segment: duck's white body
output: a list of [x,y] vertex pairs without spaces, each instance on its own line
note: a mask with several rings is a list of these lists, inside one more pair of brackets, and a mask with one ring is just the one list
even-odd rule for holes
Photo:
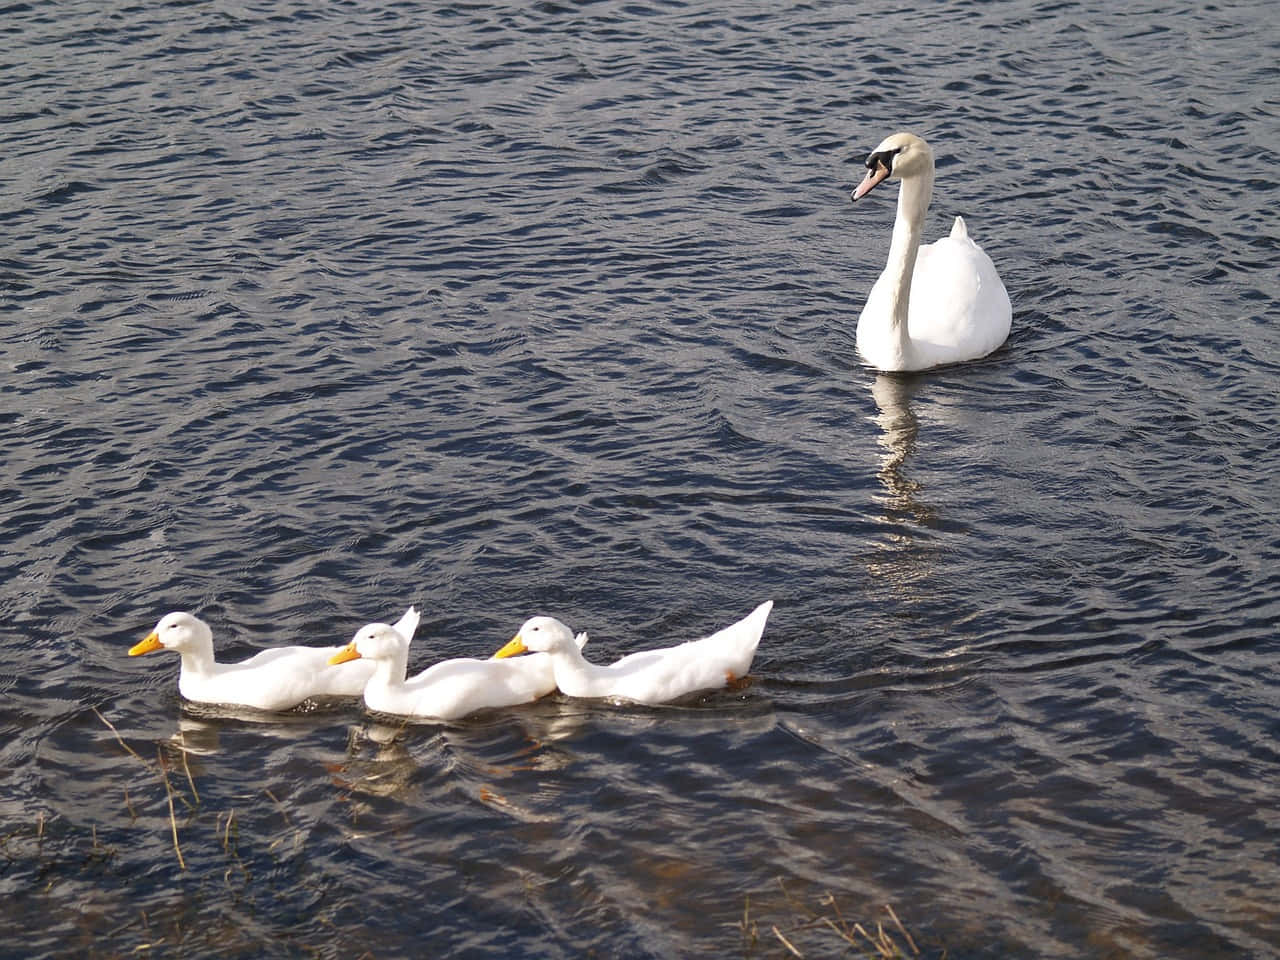
[[[373,671],[372,663],[350,672],[328,664],[328,660],[342,647],[316,647],[288,646],[265,650],[242,662],[229,664],[218,663],[215,658],[212,633],[208,625],[190,613],[174,612],[163,617],[149,635],[129,650],[129,655],[135,656],[162,649],[171,650],[180,654],[179,692],[188,700],[203,703],[241,706],[270,711],[286,710],[314,697],[360,696]],[[418,623],[418,612],[411,607],[397,625],[410,639]]]
[[899,133],[885,139],[867,159],[868,174],[852,195],[855,201],[885,179],[902,179],[887,265],[871,289],[857,326],[857,348],[866,362],[883,371],[912,371],[980,358],[996,350],[1007,339],[1012,322],[1009,296],[989,256],[969,236],[963,217],[956,217],[950,235],[931,244],[921,245],[925,215],[931,198],[934,176],[933,154],[927,143],[913,134]]
[[[330,658],[336,670],[371,664],[373,672],[363,690],[365,706],[376,712],[427,719],[450,720],[461,718],[480,710],[507,707],[532,702],[556,689],[551,659],[545,656],[509,661],[457,658],[438,663],[411,678],[406,679],[409,642],[401,633],[399,625],[371,624],[358,631],[352,641]],[[577,637],[578,645],[587,643],[586,633]]]
[[608,666],[589,663],[571,641],[572,633],[562,622],[550,617],[535,617],[525,622],[517,636],[495,656],[510,657],[528,650],[551,656],[556,686],[568,696],[587,698],[619,698],[647,704],[661,704],[695,692],[720,688],[748,674],[773,601],[764,602],[744,619],[708,637],[676,646],[631,654]]

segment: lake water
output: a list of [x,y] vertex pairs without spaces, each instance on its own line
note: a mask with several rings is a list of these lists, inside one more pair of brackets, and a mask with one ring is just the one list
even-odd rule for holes
[[[927,958],[1233,958],[1280,956],[1280,40],[1273,4],[889,3],[131,3],[18,1],[0,10],[0,504],[0,690],[0,954],[33,957],[862,957],[832,929],[881,923],[909,953],[887,903]],[[550,699],[448,725],[389,726],[347,702],[273,717],[184,706],[174,657],[124,655],[167,610],[189,608],[208,620],[228,661],[278,643],[333,644],[416,603],[425,613],[409,665],[492,652],[535,612],[589,631],[596,661],[710,632],[775,599],[749,687],[657,709]],[[896,186],[848,203],[866,153],[898,128],[928,137],[940,163],[926,234],[944,234],[957,213],[999,266],[1015,308],[1010,342],[988,360],[917,376],[877,376],[854,351],[856,316],[887,252]]]

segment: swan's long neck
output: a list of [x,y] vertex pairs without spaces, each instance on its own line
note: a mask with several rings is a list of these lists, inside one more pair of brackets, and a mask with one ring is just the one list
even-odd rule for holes
[[922,173],[903,179],[898,198],[897,211],[885,273],[891,279],[890,296],[890,323],[903,357],[908,353],[910,341],[908,322],[910,291],[926,214],[931,198],[934,174],[931,168]]

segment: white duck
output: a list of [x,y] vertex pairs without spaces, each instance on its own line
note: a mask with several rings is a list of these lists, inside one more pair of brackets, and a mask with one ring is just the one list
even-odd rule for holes
[[[406,680],[409,641],[399,626],[376,623],[360,628],[351,642],[328,658],[330,664],[344,664],[352,660],[373,665],[373,674],[363,688],[365,706],[376,712],[440,720],[454,720],[483,709],[507,707],[531,702],[554,691],[555,683],[551,659],[543,656],[513,662],[460,658],[443,661]],[[579,647],[587,642],[587,635],[583,632],[575,639]]]
[[902,180],[887,264],[870,292],[857,324],[857,350],[868,363],[883,371],[912,371],[984,357],[1006,341],[1012,321],[1009,296],[989,256],[969,238],[964,220],[957,215],[950,235],[932,244],[920,246],[926,212],[930,202],[934,180],[934,159],[926,141],[910,133],[896,133],[883,140],[864,162],[868,172],[851,196],[855,202],[887,178]]
[[720,688],[747,675],[773,603],[767,600],[744,619],[708,637],[676,646],[631,654],[608,666],[589,663],[571,642],[572,634],[567,626],[554,618],[541,616],[527,620],[513,639],[494,655],[498,658],[508,658],[527,651],[550,654],[558,689],[569,696],[587,698],[621,698],[651,705],[664,703],[693,692]]
[[[208,625],[189,612],[172,612],[163,617],[152,632],[128,651],[131,657],[163,649],[180,653],[179,691],[184,698],[197,702],[242,706],[271,711],[287,710],[309,698],[324,696],[359,696],[373,671],[372,664],[360,670],[349,671],[329,665],[329,658],[342,647],[287,646],[265,650],[242,662],[230,664],[217,664],[214,654],[212,632]],[[410,607],[396,626],[405,637],[411,638],[419,621],[417,609]]]

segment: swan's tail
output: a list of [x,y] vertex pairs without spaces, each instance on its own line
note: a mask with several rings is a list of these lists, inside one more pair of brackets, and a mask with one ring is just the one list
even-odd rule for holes
[[951,238],[958,239],[968,239],[967,227],[962,216],[956,216],[950,235]]

